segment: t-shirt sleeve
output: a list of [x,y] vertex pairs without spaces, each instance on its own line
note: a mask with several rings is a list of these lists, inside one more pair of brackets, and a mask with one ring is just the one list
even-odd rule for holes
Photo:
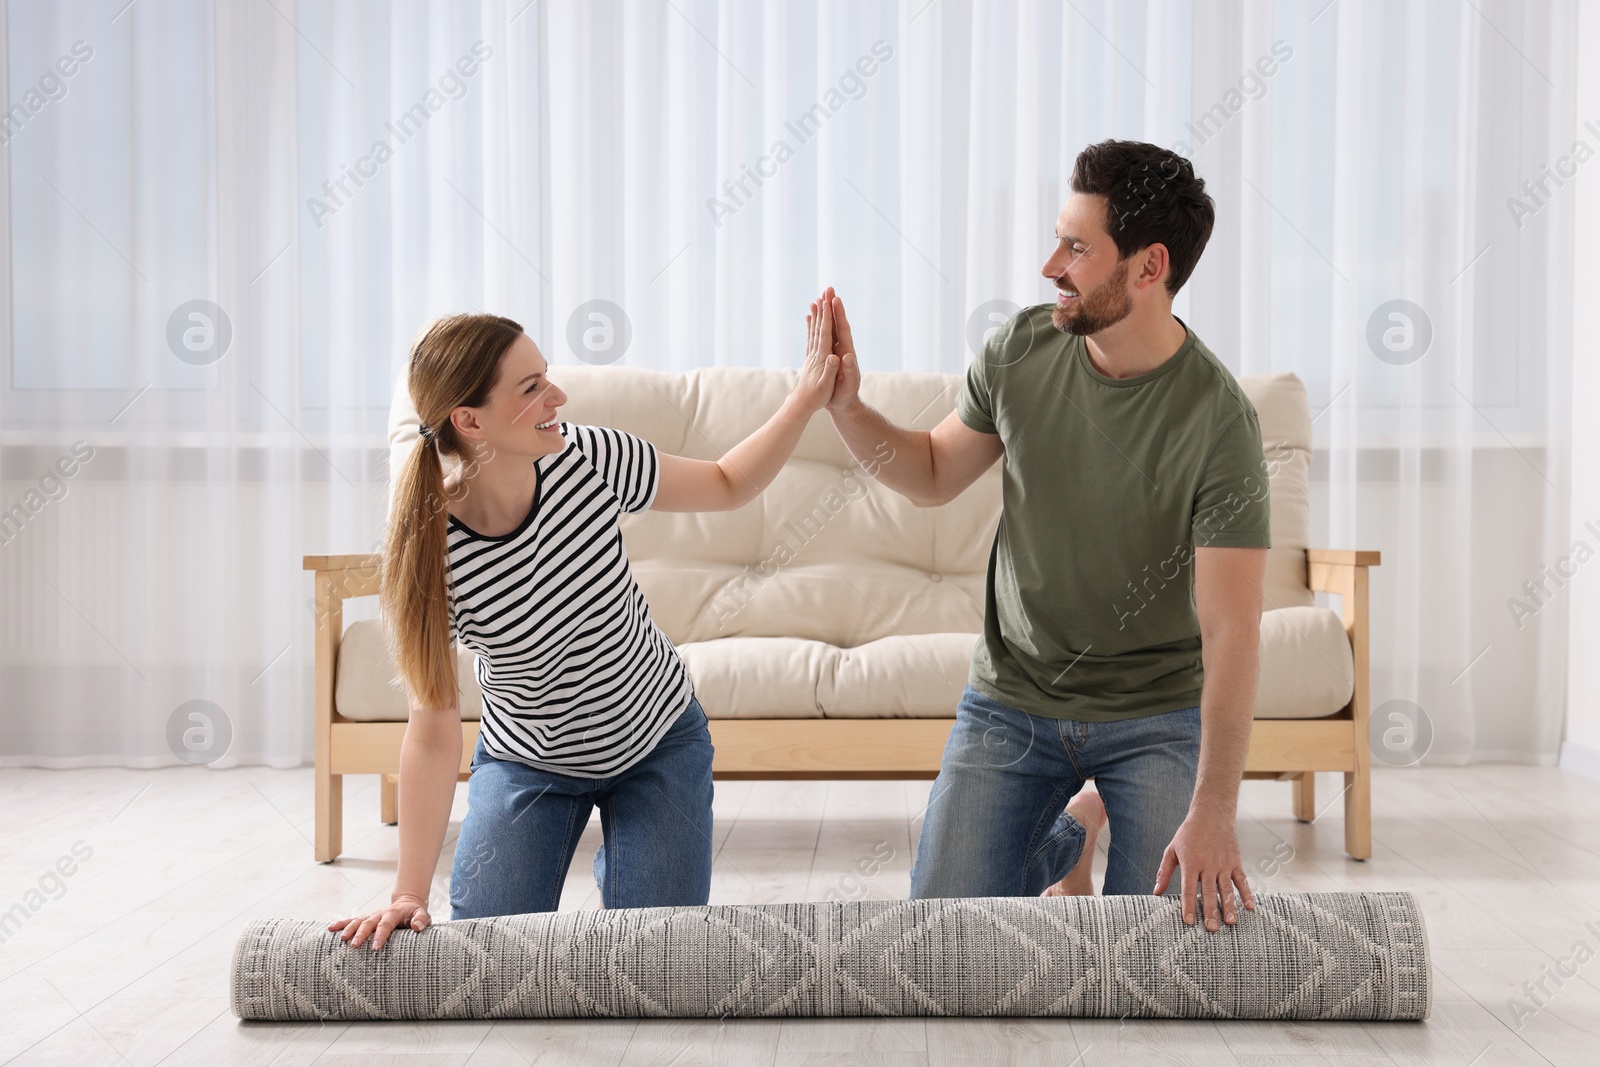
[[1253,407],[1245,400],[1245,407],[1225,425],[1210,450],[1195,498],[1192,520],[1192,537],[1195,547],[1271,547],[1269,485],[1258,417]]
[[975,431],[992,434],[997,433],[992,404],[992,397],[989,376],[990,367],[988,357],[993,338],[1005,331],[995,331],[980,353],[968,366],[963,384],[957,396],[956,409],[963,423]]
[[657,492],[660,471],[657,450],[653,444],[631,433],[608,427],[573,425],[574,440],[618,498],[620,509],[625,512],[640,512],[649,508]]

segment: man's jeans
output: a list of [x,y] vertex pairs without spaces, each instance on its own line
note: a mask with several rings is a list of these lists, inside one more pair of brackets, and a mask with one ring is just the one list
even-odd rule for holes
[[515,761],[498,759],[487,753],[481,734],[470,768],[468,807],[455,852],[450,891],[452,920],[556,910],[571,861],[594,806],[600,809],[603,839],[593,867],[605,908],[707,904],[712,863],[712,745],[704,712],[695,698],[685,710],[643,759],[618,775],[598,779],[552,773]]
[[[1188,812],[1197,773],[1200,731],[1199,706],[1115,722],[1087,722],[1035,716],[999,703],[966,686],[931,795],[911,877],[911,898],[1038,895],[1075,867],[1086,836],[1083,827],[1063,812],[1068,801],[1093,777],[1108,812],[1110,835],[1104,894],[1152,894],[1164,852]],[[1168,894],[1182,889],[1176,872]]]

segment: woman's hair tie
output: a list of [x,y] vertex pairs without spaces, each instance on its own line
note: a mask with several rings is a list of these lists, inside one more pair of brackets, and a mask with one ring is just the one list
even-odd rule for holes
[[420,436],[430,441],[434,440],[434,431],[424,424],[419,424],[418,432]]

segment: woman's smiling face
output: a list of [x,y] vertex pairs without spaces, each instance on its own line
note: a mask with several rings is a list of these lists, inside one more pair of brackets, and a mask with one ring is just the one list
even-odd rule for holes
[[561,451],[565,444],[557,424],[558,410],[568,397],[548,376],[548,365],[537,347],[526,334],[520,334],[501,358],[497,379],[487,404],[479,408],[458,408],[457,413],[466,412],[467,427],[457,424],[464,437],[473,423],[479,432],[469,435],[483,442],[496,454],[519,455],[533,458]]

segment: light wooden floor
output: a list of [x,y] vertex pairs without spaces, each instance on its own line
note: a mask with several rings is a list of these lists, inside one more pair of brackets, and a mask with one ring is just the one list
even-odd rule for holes
[[[10,908],[80,840],[93,854],[0,950],[0,1063],[349,1065],[650,1063],[670,1067],[698,1064],[1129,1064],[1422,1063],[1457,1066],[1600,1063],[1600,785],[1551,769],[1484,766],[1378,772],[1375,790],[1375,858],[1363,865],[1344,858],[1339,803],[1311,826],[1292,821],[1286,784],[1247,782],[1241,804],[1240,839],[1258,890],[1409,889],[1424,902],[1437,976],[1433,1019],[1428,1024],[1293,1024],[1030,1020],[463,1022],[459,1023],[241,1024],[227,1007],[227,973],[235,937],[245,920],[263,915],[329,919],[386,901],[392,885],[398,830],[379,824],[376,778],[347,778],[345,855],[333,866],[311,860],[311,769],[0,771],[6,845],[0,858],[0,908]],[[862,858],[894,853],[865,891],[873,897],[904,897],[928,782],[906,783],[718,783],[714,903],[823,899]],[[1582,941],[1584,961],[1519,1028],[1509,1002]],[[592,822],[567,883],[564,908],[594,907],[598,900],[588,869],[599,834]],[[449,914],[444,885],[468,790],[461,786],[434,897],[440,921]],[[1321,803],[1334,801],[1338,785],[1330,774],[1319,781]]]

